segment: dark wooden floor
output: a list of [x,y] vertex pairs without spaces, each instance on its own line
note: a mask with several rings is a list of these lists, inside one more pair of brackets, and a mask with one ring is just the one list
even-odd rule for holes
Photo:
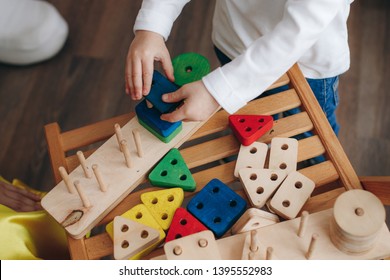
[[[70,1],[50,0],[58,9],[70,25],[70,33],[66,45],[56,57],[46,62],[26,67],[19,67],[0,65],[0,174],[9,179],[17,177],[36,188],[47,190],[54,185],[47,153],[43,127],[47,123],[58,122],[64,130],[71,129],[131,111],[134,105],[124,93],[124,66],[127,49],[133,37],[132,28],[136,15],[141,4],[141,0],[76,0]],[[340,86],[341,103],[338,114],[341,125],[340,140],[355,169],[359,175],[390,175],[390,95],[386,93],[390,86],[390,4],[388,0],[359,0],[353,4],[349,23],[352,64],[350,70],[342,76]],[[172,56],[191,51],[200,53],[208,57],[213,68],[218,66],[210,41],[211,23],[214,1],[200,0],[189,3],[177,21],[167,44]]]

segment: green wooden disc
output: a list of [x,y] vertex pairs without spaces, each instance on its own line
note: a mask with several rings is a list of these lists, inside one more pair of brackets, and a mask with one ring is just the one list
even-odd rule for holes
[[180,86],[189,83],[200,80],[203,76],[207,75],[210,71],[210,65],[207,59],[203,56],[199,54],[190,52],[192,53],[186,53],[179,55],[172,60],[174,71],[175,83]]

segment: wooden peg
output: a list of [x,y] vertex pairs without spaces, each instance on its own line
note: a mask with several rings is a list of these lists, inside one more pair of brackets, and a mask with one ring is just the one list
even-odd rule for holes
[[131,156],[130,157],[130,152],[127,146],[127,142],[126,140],[122,140],[120,143],[121,145],[121,149],[124,155],[127,167],[130,168],[132,167]]
[[141,158],[145,155],[144,154],[141,141],[140,134],[138,129],[135,129],[132,131],[134,139],[136,146],[137,152],[139,157]]
[[79,181],[78,180],[74,182],[74,185],[80,197],[80,198],[82,201],[84,207],[88,208],[92,205],[91,204],[89,200],[82,189],[82,188]]
[[251,234],[250,251],[253,252],[257,252],[259,248],[259,241],[257,235],[257,231],[255,230],[253,230],[249,233]]
[[107,191],[107,187],[104,183],[102,179],[102,177],[99,169],[97,164],[93,164],[92,167],[94,173],[98,183],[100,187],[100,189],[102,192],[106,192]]
[[273,247],[267,247],[266,254],[266,260],[272,260],[273,256]]
[[89,168],[86,163],[86,160],[82,151],[78,151],[77,154],[77,156],[84,172],[85,176],[88,178],[92,178],[92,175]]
[[315,232],[312,236],[310,244],[307,252],[305,256],[307,259],[311,259],[313,252],[315,249],[316,244],[319,237],[320,236],[316,233]]
[[60,166],[59,169],[60,174],[67,188],[69,193],[75,194],[76,192],[76,190],[74,186],[71,182],[68,174],[66,170],[63,166]]
[[298,231],[298,235],[299,237],[303,237],[305,230],[307,226],[309,215],[310,214],[306,211],[303,211],[300,218],[300,223]]
[[122,151],[121,146],[121,141],[124,139],[123,136],[120,125],[117,122],[114,126],[114,128],[118,144],[120,150]]

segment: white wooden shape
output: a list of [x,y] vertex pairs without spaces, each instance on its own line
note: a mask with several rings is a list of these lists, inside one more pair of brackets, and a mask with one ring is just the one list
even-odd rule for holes
[[221,259],[221,256],[214,235],[211,231],[207,230],[176,239],[168,242],[164,245],[164,251],[168,260],[187,260],[192,259],[196,260],[217,259]]
[[287,219],[292,219],[296,217],[311,194],[315,187],[315,183],[311,180],[302,174],[297,171],[294,171],[290,173],[271,199],[270,203],[270,207],[279,215]]
[[298,142],[296,139],[292,138],[274,137],[271,141],[269,164],[268,169],[274,169],[285,170],[288,174],[293,171],[296,171],[297,167],[298,146]]
[[[128,140],[128,145],[133,148],[130,151],[132,156],[133,164],[133,168],[128,168],[124,162],[123,155],[118,148],[118,143],[115,134],[109,139],[91,155],[86,159],[87,165],[98,164],[100,170],[105,176],[104,180],[108,188],[107,192],[101,192],[96,181],[85,178],[81,165],[69,174],[70,181],[79,180],[90,201],[93,206],[88,211],[84,211],[82,204],[77,194],[70,194],[63,181],[56,185],[41,201],[43,208],[61,224],[69,224],[65,228],[69,235],[76,239],[81,238],[89,231],[123,199],[143,181],[152,167],[173,147],[178,147],[188,139],[204,122],[183,122],[182,131],[168,143],[162,142],[139,124],[138,119],[134,116],[121,130],[124,138]],[[138,129],[140,133],[145,154],[142,158],[138,157],[135,148],[135,144],[132,135],[133,129]],[[69,216],[73,211],[83,211],[79,220],[70,224],[66,223]]]
[[155,229],[136,222],[132,220],[119,216],[114,218],[113,229],[114,227],[114,258],[117,260],[124,260],[128,259],[147,248],[153,244],[159,241],[160,232]]
[[235,224],[233,226],[231,230],[232,234],[236,234],[245,232],[253,230],[266,226],[280,222],[279,221],[279,217],[276,215],[260,209],[254,208],[248,208]]
[[239,174],[239,170],[243,168],[254,168],[263,169],[265,162],[268,150],[268,145],[264,143],[259,142],[255,142],[248,146],[241,145],[240,148],[237,159],[234,172],[234,176],[238,178]]
[[240,180],[249,199],[252,206],[259,208],[263,207],[269,199],[275,192],[280,185],[286,177],[286,172],[283,170],[259,169],[251,168],[242,168],[239,172],[239,176]]

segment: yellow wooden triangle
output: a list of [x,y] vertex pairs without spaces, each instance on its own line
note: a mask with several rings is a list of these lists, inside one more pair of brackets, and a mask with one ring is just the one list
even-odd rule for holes
[[184,198],[184,193],[183,189],[179,188],[172,188],[170,189],[148,192],[141,194],[141,200],[156,220],[164,230],[168,229],[172,221],[175,212],[177,208],[181,206]]

